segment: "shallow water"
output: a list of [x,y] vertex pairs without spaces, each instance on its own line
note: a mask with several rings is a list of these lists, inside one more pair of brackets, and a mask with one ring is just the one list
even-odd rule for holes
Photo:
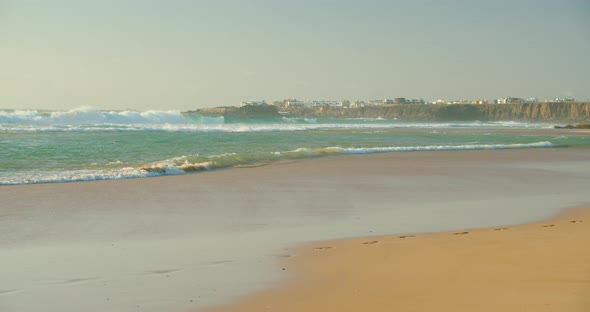
[[189,308],[222,303],[273,285],[289,274],[277,265],[282,255],[291,255],[285,248],[305,241],[384,234],[427,232],[528,222],[548,217],[567,207],[588,203],[587,183],[590,172],[590,155],[583,149],[564,148],[531,150],[450,152],[329,157],[265,167],[204,172],[196,175],[113,181],[24,185],[0,187],[0,196],[4,203],[0,209],[0,306],[2,311],[131,311],[185,311]]
[[[189,172],[284,160],[317,157],[327,155],[395,152],[532,148],[530,147],[590,146],[590,141],[587,136],[556,135],[535,133],[535,129],[550,129],[553,125],[510,122],[458,122],[432,123],[377,119],[248,118],[231,118],[184,115],[175,111],[160,112],[156,111],[142,112],[126,111],[106,112],[89,109],[78,109],[63,112],[21,111],[0,111],[0,185],[135,178],[183,174]],[[506,130],[522,130],[520,134],[507,133]]]
[[[291,252],[285,248],[305,241],[382,234],[425,232],[527,222],[549,217],[563,208],[588,203],[587,182],[590,175],[590,136],[552,129],[552,125],[509,122],[489,123],[478,122],[422,123],[384,119],[222,118],[183,115],[178,112],[102,112],[87,108],[64,112],[0,111],[0,256],[0,311],[178,311],[225,302],[270,286],[289,274],[277,267],[277,260]],[[209,170],[270,163],[276,164],[255,168]],[[88,183],[49,183],[118,179]],[[347,154],[376,154],[367,156],[351,156]]]

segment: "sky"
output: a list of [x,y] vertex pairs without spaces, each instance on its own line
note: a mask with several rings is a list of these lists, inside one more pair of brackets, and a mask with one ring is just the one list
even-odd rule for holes
[[402,97],[432,100],[489,99],[508,96],[545,99],[572,97],[581,100],[590,98],[590,0],[416,0],[412,1],[382,0],[215,0],[0,0],[0,109],[71,109],[85,106],[99,109],[182,110],[238,104],[242,101],[295,99],[362,100]]

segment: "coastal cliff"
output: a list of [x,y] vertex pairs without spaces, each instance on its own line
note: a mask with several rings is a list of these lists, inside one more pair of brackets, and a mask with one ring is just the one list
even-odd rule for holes
[[284,115],[295,117],[334,118],[379,118],[424,121],[460,121],[464,120],[495,121],[516,121],[581,122],[590,121],[590,102],[576,102],[574,103],[528,103],[481,105],[389,105],[357,108],[323,107],[301,108],[283,108],[279,110],[273,106],[247,106],[238,108],[234,107],[209,108],[188,112],[194,114],[219,116],[258,117],[268,117]]
[[274,106],[258,106],[248,105],[241,107],[223,107],[207,108],[199,109],[192,111],[185,112],[185,114],[189,114],[209,116],[239,117],[274,117],[279,116],[278,108]]

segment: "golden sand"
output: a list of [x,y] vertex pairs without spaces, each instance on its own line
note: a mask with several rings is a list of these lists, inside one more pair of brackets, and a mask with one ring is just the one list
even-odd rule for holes
[[554,311],[590,311],[590,209],[574,209],[554,219],[543,222],[511,227],[502,227],[428,234],[404,235],[351,239],[312,243],[294,250],[296,256],[283,260],[284,269],[292,274],[291,278],[279,287],[239,301],[233,304],[214,308],[208,311],[323,311]]

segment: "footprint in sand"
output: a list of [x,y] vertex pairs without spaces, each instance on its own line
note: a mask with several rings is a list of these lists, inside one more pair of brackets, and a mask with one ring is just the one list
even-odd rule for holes
[[177,269],[162,269],[160,270],[152,270],[147,272],[149,273],[159,275],[175,273],[181,270]]
[[333,248],[333,247],[328,246],[324,246],[322,247],[317,247],[313,249],[317,251],[327,250]]
[[214,261],[210,261],[204,264],[207,265],[221,265],[233,262],[233,260],[218,260]]
[[456,232],[452,234],[454,235],[465,235],[470,233],[466,231],[462,232]]
[[63,281],[63,284],[76,284],[90,281],[97,280],[97,278],[72,278],[74,279],[70,279]]
[[496,228],[493,230],[498,231],[504,231],[510,229],[508,228],[504,228],[506,227],[502,228]]
[[376,240],[372,241],[363,242],[362,244],[374,244],[380,242]]
[[547,224],[545,225],[541,226],[543,227],[553,227],[556,225],[552,224]]
[[399,236],[399,238],[403,238],[401,239],[416,237],[413,235],[401,235],[403,236]]
[[11,289],[9,290],[0,290],[0,296],[9,294],[14,293],[18,291],[17,289]]
[[580,223],[584,221],[581,220],[572,220],[568,222],[572,223]]

